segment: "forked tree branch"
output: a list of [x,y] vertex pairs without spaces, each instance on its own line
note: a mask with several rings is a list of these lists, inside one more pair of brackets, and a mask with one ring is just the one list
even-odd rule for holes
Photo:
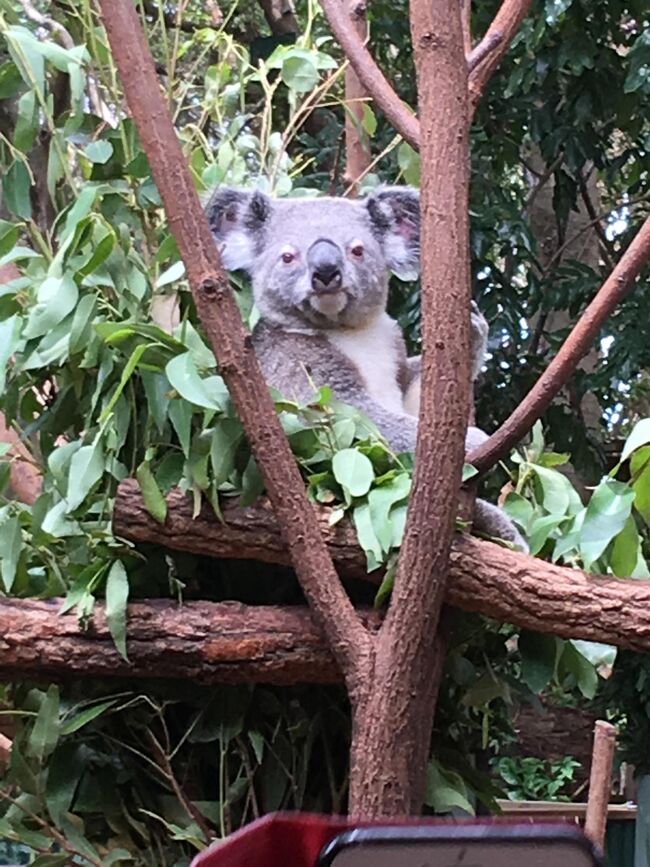
[[566,383],[595,341],[604,323],[631,289],[642,268],[650,259],[650,217],[648,217],[610,275],[581,316],[555,357],[530,391],[501,427],[481,446],[467,456],[467,460],[483,473],[508,454],[510,450],[532,427]]
[[362,678],[362,668],[371,654],[372,639],[356,613],[339,580],[306,497],[303,481],[282,429],[231,288],[194,187],[156,78],[155,67],[131,0],[99,0],[113,55],[120,74],[126,99],[151,166],[174,235],[185,264],[197,310],[263,476],[298,577],[316,619],[326,635],[351,691]]
[[375,61],[351,20],[354,10],[349,10],[345,0],[322,0],[321,4],[332,30],[359,79],[380,109],[386,116],[393,126],[412,147],[418,150],[420,145],[420,124],[414,113],[399,97]]
[[[470,280],[468,208],[469,165],[468,146],[467,76],[459,0],[410,0],[410,20],[417,75],[420,113],[422,179],[420,199],[422,249],[435,249],[436,256],[422,257],[422,381],[414,479],[390,606],[379,635],[374,673],[363,701],[353,702],[354,735],[351,752],[350,797],[354,816],[360,818],[382,815],[406,815],[419,812],[424,794],[426,764],[444,653],[444,638],[438,635],[438,622],[444,598],[464,447],[464,435],[470,404],[469,333]],[[395,741],[395,732],[400,731],[398,746]]]
[[473,110],[478,103],[488,82],[507,50],[521,23],[526,16],[532,4],[532,0],[504,0],[500,8],[483,38],[470,55],[468,59],[468,64],[471,71],[468,84],[469,89],[470,104]]

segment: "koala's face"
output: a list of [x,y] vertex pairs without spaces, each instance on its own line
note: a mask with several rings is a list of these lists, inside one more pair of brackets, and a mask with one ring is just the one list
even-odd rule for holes
[[304,199],[272,199],[260,193],[221,188],[214,194],[206,209],[214,235],[220,246],[225,268],[247,270],[251,275],[256,303],[264,317],[285,326],[329,329],[358,327],[385,309],[388,277],[391,270],[406,279],[416,277],[419,251],[419,206],[417,193],[407,188],[384,188],[363,201],[334,198]]

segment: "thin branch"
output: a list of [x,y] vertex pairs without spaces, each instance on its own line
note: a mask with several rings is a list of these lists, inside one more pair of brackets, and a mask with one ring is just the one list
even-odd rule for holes
[[74,48],[75,44],[73,39],[67,29],[53,18],[43,13],[36,9],[30,0],[19,0],[20,5],[23,9],[27,18],[51,31],[56,33],[62,45],[69,50]]
[[648,217],[615,268],[581,316],[568,337],[547,369],[524,399],[499,429],[479,448],[469,454],[467,460],[483,472],[507,455],[509,451],[531,428],[564,386],[592,345],[604,323],[633,286],[637,277],[650,258],[650,217]]
[[475,108],[479,101],[489,80],[506,52],[521,23],[526,16],[532,4],[532,0],[504,0],[504,1],[482,40],[469,57],[468,62],[470,73],[468,86],[471,107]]
[[304,484],[282,428],[254,352],[251,340],[243,325],[239,310],[195,189],[157,81],[154,64],[131,0],[101,0],[100,4],[107,33],[129,107],[137,127],[173,232],[184,260],[198,312],[262,474],[285,537],[301,586],[318,622],[326,634],[336,658],[344,672],[350,691],[363,677],[363,670],[372,654],[372,638],[360,620],[338,578],[305,493]]
[[[353,196],[357,194],[359,181],[364,175],[371,160],[367,139],[363,132],[364,105],[369,93],[360,80],[351,64],[348,64],[345,71],[345,133],[346,163],[344,175],[344,183]],[[366,42],[368,30],[365,1],[361,0],[352,0],[349,11],[352,27],[362,41]]]
[[606,233],[600,223],[601,221],[594,205],[585,179],[582,172],[578,171],[577,179],[582,200],[596,234],[599,240],[603,257],[607,265],[610,270],[615,267],[615,260],[613,257],[613,244],[607,237]]
[[471,21],[471,0],[459,0],[461,12],[461,21],[463,32],[463,41],[464,51],[467,58],[471,55],[472,48]]
[[467,58],[468,69],[470,72],[476,68],[492,51],[502,43],[503,39],[503,34],[499,32],[489,32],[473,50],[472,50]]
[[402,101],[377,64],[359,34],[351,24],[349,13],[341,0],[322,0],[321,4],[332,30],[360,81],[394,127],[411,146],[418,151],[420,142],[420,125],[418,119],[407,105]]
[[631,208],[638,204],[642,204],[650,200],[650,192],[647,192],[642,195],[626,202],[622,202],[611,208],[598,214],[594,214],[594,217],[566,240],[562,245],[558,247],[551,258],[545,266],[544,273],[548,273],[555,264],[573,244],[596,224],[607,218],[612,214],[624,208]]

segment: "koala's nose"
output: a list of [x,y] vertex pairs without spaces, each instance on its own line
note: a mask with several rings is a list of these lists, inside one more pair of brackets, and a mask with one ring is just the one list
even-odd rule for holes
[[337,246],[331,242],[323,239],[314,243],[308,252],[308,264],[310,268],[312,288],[318,293],[334,292],[340,290],[342,283],[342,258]]

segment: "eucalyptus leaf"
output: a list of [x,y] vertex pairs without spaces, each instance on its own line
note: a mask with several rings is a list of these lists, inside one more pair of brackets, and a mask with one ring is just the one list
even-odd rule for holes
[[361,497],[368,493],[374,478],[374,471],[371,461],[357,450],[349,448],[336,452],[332,461],[333,474],[337,481],[351,497]]
[[106,618],[109,629],[117,650],[124,659],[128,660],[126,645],[126,610],[129,593],[128,576],[121,561],[116,560],[112,565],[108,573],[105,590]]

